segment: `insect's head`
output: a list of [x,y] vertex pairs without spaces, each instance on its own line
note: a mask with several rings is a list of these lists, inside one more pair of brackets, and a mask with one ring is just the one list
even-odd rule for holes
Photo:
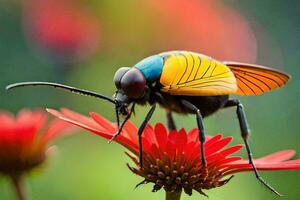
[[127,116],[129,113],[130,112],[128,106],[129,108],[129,105],[133,102],[127,97],[129,96],[125,95],[123,91],[120,91],[118,89],[114,95],[115,102],[116,102],[115,106],[117,113],[119,113],[123,115],[123,116]]
[[114,77],[114,82],[116,86],[117,90],[117,93],[115,97],[115,100],[120,102],[133,101],[134,101],[143,97],[145,93],[146,89],[146,79],[145,77],[140,70],[136,68],[123,67],[119,69],[118,69]]
[[140,70],[136,69],[138,68],[120,67],[122,68],[118,69],[114,76],[114,82],[117,89],[116,93],[114,98],[116,102],[116,108],[118,112],[125,116],[129,114],[129,110],[128,107],[131,103],[136,101],[136,100],[141,98],[144,96],[146,89],[146,79]]

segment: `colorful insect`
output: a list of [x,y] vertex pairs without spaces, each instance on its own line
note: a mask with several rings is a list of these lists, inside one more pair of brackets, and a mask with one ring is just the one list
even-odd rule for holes
[[[201,143],[201,157],[202,165],[206,168],[206,162],[203,144],[205,141],[205,133],[202,120],[222,108],[233,107],[237,107],[237,116],[240,124],[241,134],[245,144],[249,159],[249,162],[252,166],[257,179],[275,193],[279,194],[276,190],[267,183],[259,174],[254,164],[250,147],[248,143],[249,131],[248,125],[242,104],[236,99],[229,99],[229,95],[258,95],[280,87],[286,84],[290,78],[288,74],[262,66],[235,62],[220,62],[202,54],[186,51],[170,51],[148,57],[138,63],[132,68],[126,67],[122,67],[115,73],[114,80],[117,90],[113,99],[97,93],[68,86],[55,83],[41,82],[26,82],[9,85],[7,89],[24,86],[46,85],[68,90],[77,93],[97,97],[108,101],[115,104],[115,108],[119,130],[114,136],[111,141],[119,135],[124,125],[134,111],[135,104],[145,105],[147,102],[151,107],[138,131],[140,154],[139,160],[141,167],[143,166],[142,149],[142,134],[145,127],[155,110],[157,103],[166,109],[168,125],[170,129],[176,129],[174,121],[172,117],[172,112],[186,114],[190,113],[195,114],[197,123],[199,130],[199,139]],[[119,120],[119,114],[125,116],[124,120],[120,125]]]

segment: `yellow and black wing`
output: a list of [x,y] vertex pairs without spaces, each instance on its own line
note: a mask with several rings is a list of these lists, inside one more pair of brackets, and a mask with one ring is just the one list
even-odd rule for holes
[[230,69],[224,64],[204,55],[191,52],[183,51],[173,51],[175,52],[170,52],[160,55],[165,57],[164,65],[161,73],[160,82],[162,85],[161,91],[171,94],[176,95],[199,96],[211,96],[231,94],[236,92],[237,90],[236,78]]
[[228,66],[232,71],[236,77],[238,89],[235,94],[240,95],[258,95],[280,87],[286,84],[291,77],[287,74],[283,72],[273,69],[258,65],[249,64],[234,62],[224,62],[224,64]]

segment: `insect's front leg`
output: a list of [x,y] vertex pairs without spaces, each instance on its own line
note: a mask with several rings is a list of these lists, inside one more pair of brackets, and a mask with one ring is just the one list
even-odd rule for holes
[[253,156],[248,140],[250,134],[250,130],[247,122],[245,113],[243,107],[243,105],[236,99],[231,99],[229,100],[228,100],[224,107],[237,107],[237,110],[236,110],[239,123],[241,131],[241,135],[245,144],[246,149],[247,151],[249,162],[249,163],[252,167],[254,171],[256,178],[262,183],[269,189],[276,194],[280,196],[282,195],[279,193],[270,185],[262,178],[258,172],[254,162],[253,160]]
[[198,108],[194,105],[188,101],[184,100],[181,100],[182,105],[186,107],[188,109],[196,114],[197,123],[199,131],[199,140],[201,144],[200,146],[201,148],[201,159],[202,165],[205,169],[207,166],[205,155],[205,152],[204,145],[206,138],[205,140],[205,135],[203,123],[203,119],[199,108]]
[[147,124],[151,118],[154,112],[156,107],[156,103],[154,103],[149,111],[146,116],[144,120],[140,126],[138,132],[139,151],[139,159],[140,167],[143,168],[143,155],[142,138],[142,134]]
[[125,124],[129,119],[131,115],[132,114],[128,114],[120,126],[119,127],[119,122],[117,122],[118,124],[118,130],[112,137],[108,142],[109,144],[113,142],[111,141],[114,141],[120,134]]
[[114,110],[116,110],[117,120],[118,131],[115,133],[109,141],[108,143],[110,144],[113,140],[117,138],[120,134],[127,121],[130,119],[131,115],[134,111],[135,104],[133,103],[131,107],[130,111],[126,117],[125,118],[121,125],[119,123],[119,113],[117,109]]

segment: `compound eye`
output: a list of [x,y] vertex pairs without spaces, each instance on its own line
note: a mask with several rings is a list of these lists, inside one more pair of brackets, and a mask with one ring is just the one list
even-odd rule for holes
[[121,88],[128,97],[131,98],[135,99],[139,98],[143,96],[145,92],[146,82],[146,80],[144,76],[141,71],[135,68],[131,68],[130,70],[125,73],[121,80]]
[[122,88],[121,87],[121,80],[125,73],[129,70],[131,69],[128,67],[122,67],[120,68],[116,71],[116,72],[114,76],[114,80],[113,78],[115,84],[118,89]]

